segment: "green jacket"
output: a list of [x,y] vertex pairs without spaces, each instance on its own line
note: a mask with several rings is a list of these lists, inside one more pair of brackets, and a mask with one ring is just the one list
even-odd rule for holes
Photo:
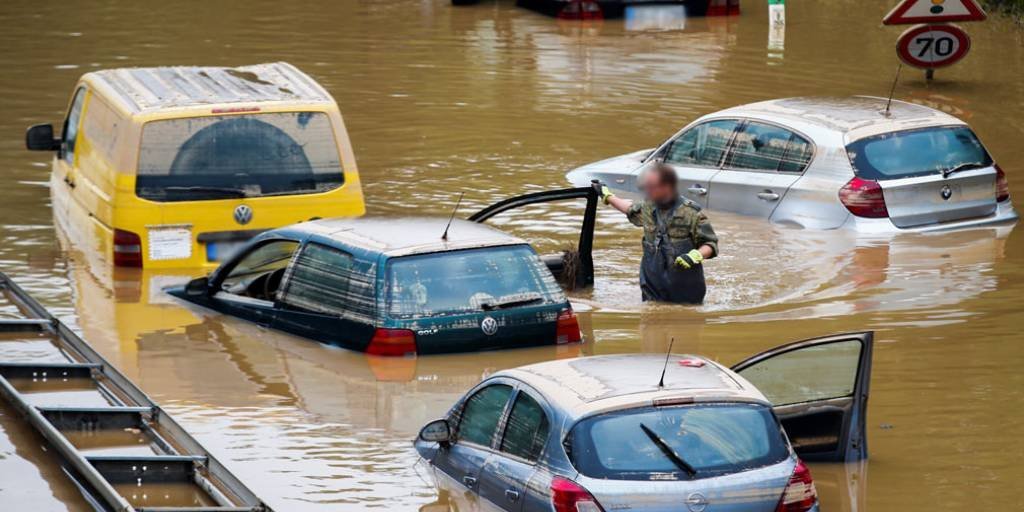
[[[680,197],[680,203],[668,225],[668,236],[674,242],[687,238],[693,243],[694,248],[700,248],[703,244],[711,247],[713,252],[712,257],[717,256],[718,252],[718,239],[707,217],[698,206],[686,199]],[[644,240],[653,244],[656,237],[656,222],[655,215],[658,208],[652,201],[645,200],[633,203],[626,214],[629,221],[636,226],[644,228]]]

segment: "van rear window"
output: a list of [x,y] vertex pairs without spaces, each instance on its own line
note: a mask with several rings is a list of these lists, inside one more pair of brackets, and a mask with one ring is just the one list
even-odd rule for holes
[[188,118],[153,121],[146,124],[143,129],[136,185],[136,196],[153,201],[168,202],[315,193],[329,191],[342,185],[344,180],[340,158],[329,116],[318,112],[287,112]]
[[634,480],[691,479],[687,473],[672,456],[676,456],[696,472],[691,478],[697,479],[734,473],[778,463],[789,457],[789,450],[774,415],[768,407],[755,404],[722,403],[669,407],[650,407],[624,410],[584,419],[573,428],[569,442],[570,456],[577,470],[591,478]]
[[975,134],[966,126],[938,127],[892,132],[855,141],[846,147],[857,176],[870,180],[884,180],[938,174],[964,165],[975,168],[991,166],[993,161]]

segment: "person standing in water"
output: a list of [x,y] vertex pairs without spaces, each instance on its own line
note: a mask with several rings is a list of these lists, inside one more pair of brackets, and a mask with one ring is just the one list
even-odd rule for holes
[[594,186],[604,203],[625,214],[631,223],[644,229],[643,242],[643,256],[640,269],[640,285],[644,301],[657,301],[684,304],[702,304],[706,293],[706,288],[702,262],[718,255],[718,239],[707,217],[695,203],[680,196],[678,192],[678,179],[674,169],[664,164],[659,164],[644,173],[641,184],[646,197],[643,201],[637,202],[615,197],[604,183],[595,182]]

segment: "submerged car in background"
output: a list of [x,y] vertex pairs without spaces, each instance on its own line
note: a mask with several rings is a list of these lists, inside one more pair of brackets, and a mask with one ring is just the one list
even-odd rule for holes
[[735,107],[701,117],[656,148],[623,155],[577,168],[568,174],[569,181],[581,186],[600,179],[618,194],[637,197],[640,174],[654,162],[664,162],[677,170],[681,194],[709,209],[765,218],[777,223],[816,229],[846,228],[868,233],[961,229],[1016,222],[1018,215],[1011,204],[1006,177],[969,126],[955,117],[924,106],[880,98],[856,97],[848,98],[795,98],[774,100]]
[[433,466],[436,483],[457,510],[594,512],[631,509],[648,512],[699,510],[769,512],[806,512],[819,510],[812,476],[801,459],[820,461],[858,461],[867,457],[865,426],[874,334],[867,332],[837,335],[788,344],[747,359],[729,369],[699,356],[639,354],[589,357],[541,363],[498,372],[474,387],[453,407],[446,418],[426,424],[415,442],[416,451]]
[[543,260],[526,241],[481,224],[495,214],[529,204],[567,199],[587,198],[579,255],[573,259],[577,271],[571,279],[584,284],[593,280],[590,253],[597,199],[592,187],[530,194],[506,200],[473,215],[468,221],[442,218],[372,218],[315,220],[265,232],[252,240],[212,274],[167,291],[190,302],[277,329],[349,349],[385,356],[463,352],[582,342],[578,319],[555,277],[567,274],[563,255]]
[[240,244],[260,232],[315,217],[363,215],[365,209],[356,162],[338,106],[328,92],[307,75],[286,62],[240,67],[171,67],[110,69],[83,74],[70,102],[59,140],[50,124],[31,127],[25,138],[29,150],[55,151],[50,185],[55,219],[75,245],[92,247],[114,266],[157,268],[201,268],[219,264]]

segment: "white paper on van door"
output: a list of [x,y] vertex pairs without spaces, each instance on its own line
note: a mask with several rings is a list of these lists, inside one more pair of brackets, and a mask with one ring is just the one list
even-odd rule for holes
[[148,242],[149,259],[154,260],[188,259],[192,254],[192,235],[190,226],[163,226],[158,228],[150,228],[148,232],[149,244]]

